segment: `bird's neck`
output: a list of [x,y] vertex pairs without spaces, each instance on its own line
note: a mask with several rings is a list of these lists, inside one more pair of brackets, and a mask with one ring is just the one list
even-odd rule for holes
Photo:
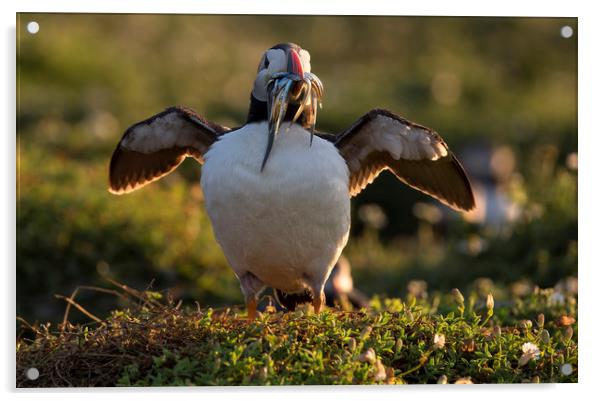
[[[249,110],[246,123],[260,122],[268,120],[268,115],[267,102],[258,100],[251,93]],[[298,109],[298,105],[294,103],[290,103],[288,107],[283,121],[291,121]],[[306,114],[304,111],[296,122],[304,128],[311,128]]]

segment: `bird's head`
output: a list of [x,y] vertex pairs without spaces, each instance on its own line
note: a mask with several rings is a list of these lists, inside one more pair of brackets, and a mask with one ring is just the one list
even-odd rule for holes
[[268,158],[274,139],[278,133],[282,120],[289,119],[292,124],[302,117],[301,121],[303,126],[311,129],[312,135],[315,127],[317,109],[321,102],[323,94],[323,86],[317,76],[311,73],[310,54],[299,46],[292,43],[285,43],[273,46],[264,53],[260,61],[252,93],[252,100],[265,109],[269,126],[268,143],[262,167],[262,171]]

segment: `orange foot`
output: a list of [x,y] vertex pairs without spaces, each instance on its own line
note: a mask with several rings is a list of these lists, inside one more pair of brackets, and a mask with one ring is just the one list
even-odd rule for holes
[[320,312],[322,309],[323,304],[324,306],[325,300],[325,296],[323,292],[319,294],[321,295],[319,296],[314,298],[312,302],[313,303],[314,311],[316,314]]
[[255,319],[256,315],[257,306],[257,302],[254,298],[252,299],[247,301],[246,305],[247,309],[247,318],[249,321],[253,321]]

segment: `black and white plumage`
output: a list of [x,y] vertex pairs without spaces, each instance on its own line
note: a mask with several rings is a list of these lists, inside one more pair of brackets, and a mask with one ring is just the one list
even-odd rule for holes
[[221,135],[230,131],[230,129],[207,121],[191,110],[184,107],[170,107],[164,111],[134,125],[126,131],[114,152],[110,164],[110,182],[109,191],[116,194],[128,193],[159,179],[173,171],[187,157],[194,157],[199,163],[204,164],[203,157],[207,150],[217,139]]
[[246,124],[234,130],[208,121],[187,108],[174,107],[132,126],[125,132],[114,153],[110,165],[110,191],[117,194],[133,191],[171,172],[187,157],[193,157],[203,165],[201,180],[207,212],[211,220],[215,235],[241,284],[250,316],[254,317],[257,296],[267,285],[287,294],[311,293],[315,310],[320,311],[324,298],[324,284],[348,240],[350,221],[350,198],[358,194],[386,168],[404,183],[433,197],[454,209],[467,211],[474,207],[474,199],[469,181],[461,165],[440,136],[432,130],[380,109],[372,110],[338,135],[314,133],[317,109],[323,94],[322,84],[311,71],[309,53],[295,44],[280,44],[266,51],[261,59],[252,92],[250,108]]

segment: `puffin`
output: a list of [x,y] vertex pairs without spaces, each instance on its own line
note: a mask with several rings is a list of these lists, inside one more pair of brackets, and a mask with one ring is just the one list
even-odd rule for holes
[[428,195],[454,210],[469,211],[476,206],[470,181],[462,165],[441,137],[433,130],[384,109],[374,108],[338,134],[316,131],[316,116],[325,92],[322,82],[311,70],[310,53],[295,43],[280,43],[266,50],[261,57],[251,92],[247,121],[240,127],[230,128],[208,120],[187,107],[174,106],[133,125],[126,130],[113,153],[109,164],[109,191],[114,194],[127,194],[161,178],[175,170],[185,158],[192,157],[202,165],[200,182],[204,197],[204,203],[215,237],[238,280],[244,297],[248,320],[256,318],[258,297],[265,288],[272,287],[280,304],[290,307],[302,302],[311,302],[315,313],[319,313],[325,305],[325,285],[349,238],[350,226],[350,201],[386,169],[394,174],[400,182]]

